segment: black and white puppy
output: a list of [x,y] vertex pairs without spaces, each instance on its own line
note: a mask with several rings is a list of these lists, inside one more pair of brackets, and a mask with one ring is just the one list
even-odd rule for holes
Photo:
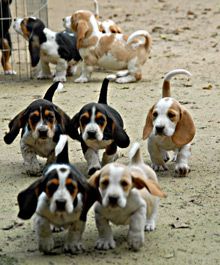
[[11,16],[10,5],[12,2],[12,0],[0,0],[0,49],[2,50],[2,54],[1,63],[5,74],[8,75],[12,75],[17,73],[13,71],[12,67],[10,63],[10,59],[12,46],[11,38],[9,30],[11,25]]
[[16,32],[22,35],[25,39],[29,41],[29,48],[31,59],[32,68],[34,67],[40,62],[41,66],[41,70],[36,78],[40,79],[51,78],[51,73],[49,63],[56,64],[56,69],[55,76],[53,81],[57,81],[66,82],[67,67],[74,65],[81,60],[80,55],[76,47],[76,38],[74,34],[69,32],[55,32],[45,27],[44,23],[40,19],[33,17],[28,17],[26,18],[19,18],[15,19],[13,26]]
[[65,164],[52,164],[46,169],[41,178],[36,181],[26,189],[18,194],[19,213],[18,217],[26,220],[31,218],[34,213],[36,213],[35,220],[36,230],[39,246],[39,250],[45,253],[48,253],[52,251],[54,246],[54,242],[51,229],[51,225],[60,228],[68,229],[67,236],[64,245],[64,250],[73,253],[84,248],[81,239],[85,227],[87,212],[96,200],[100,200],[100,194],[98,190],[89,185],[85,177],[73,166]]
[[122,119],[119,113],[114,109],[107,104],[107,93],[109,80],[105,78],[102,85],[99,98],[98,103],[90,103],[83,106],[81,110],[71,119],[70,125],[68,129],[68,133],[71,138],[79,140],[81,144],[85,159],[87,160],[88,166],[88,174],[91,175],[97,170],[101,168],[101,164],[99,159],[98,150],[101,149],[105,149],[102,160],[102,165],[115,161],[117,157],[117,147],[124,148],[128,147],[130,141],[128,136],[124,129],[124,124]]
[[19,133],[20,129],[22,129],[20,144],[22,156],[23,156],[25,166],[28,174],[33,175],[38,175],[41,171],[40,165],[37,159],[37,155],[47,158],[47,165],[55,161],[60,162],[69,162],[68,156],[67,137],[65,134],[67,124],[70,120],[69,116],[58,107],[52,103],[52,98],[54,93],[59,86],[63,85],[56,81],[47,91],[43,99],[39,99],[34,101],[26,108],[18,114],[10,121],[9,126],[10,131],[5,135],[4,140],[6,144],[11,144],[15,139]]

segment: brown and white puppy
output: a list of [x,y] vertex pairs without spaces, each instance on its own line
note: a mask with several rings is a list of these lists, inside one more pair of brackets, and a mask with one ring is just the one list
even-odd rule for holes
[[11,16],[10,5],[12,2],[12,0],[0,0],[0,48],[2,51],[2,55],[1,62],[4,72],[5,75],[13,75],[17,73],[12,69],[12,67],[10,61],[12,46],[11,38],[9,30],[11,25]]
[[84,249],[82,241],[82,237],[85,227],[87,212],[96,200],[98,200],[100,196],[99,191],[90,186],[85,178],[73,165],[61,164],[52,164],[46,169],[41,178],[36,181],[18,195],[19,212],[18,217],[26,220],[31,218],[35,212],[35,220],[36,232],[38,240],[39,250],[45,253],[49,253],[53,250],[54,242],[51,229],[51,225],[60,228],[68,229],[68,231],[64,246],[64,250],[73,253]]
[[98,103],[89,103],[82,107],[80,111],[72,118],[69,126],[68,133],[71,138],[76,139],[81,142],[81,144],[85,159],[87,160],[88,166],[88,173],[89,175],[93,174],[96,170],[101,168],[101,164],[99,159],[99,155],[98,153],[99,149],[105,149],[102,160],[102,165],[115,161],[117,157],[117,147],[125,148],[129,145],[130,141],[128,136],[124,129],[124,124],[122,119],[119,113],[114,109],[107,104],[107,94],[109,79],[104,79],[100,93]]
[[166,197],[165,193],[159,188],[157,177],[154,171],[143,162],[140,151],[140,147],[138,143],[135,143],[132,147],[130,153],[130,162],[129,166],[117,163],[111,163],[105,166],[89,178],[89,183],[95,187],[99,188],[102,199],[101,203],[96,203],[94,208],[96,224],[99,234],[99,238],[96,243],[96,249],[108,249],[115,248],[116,243],[115,243],[110,225],[110,222],[117,225],[129,225],[128,238],[128,245],[134,250],[138,250],[144,243],[144,231],[146,230],[151,231],[155,229],[156,225],[157,210],[159,201],[159,197]]
[[56,68],[55,75],[53,81],[57,81],[66,82],[67,68],[72,66],[79,62],[81,58],[77,49],[76,48],[76,38],[74,33],[64,32],[55,32],[45,27],[44,23],[40,19],[33,17],[27,17],[25,18],[19,18],[15,19],[13,26],[16,32],[22,35],[29,43],[29,49],[31,60],[32,67],[35,67],[40,61],[40,67],[41,69],[37,77],[39,79],[44,79],[51,78],[52,76],[49,65],[49,63],[55,64]]
[[89,82],[94,67],[100,67],[106,70],[128,70],[126,71],[120,71],[115,75],[110,77],[120,83],[125,83],[138,81],[142,78],[141,67],[147,59],[151,44],[151,38],[148,32],[143,30],[136,31],[129,36],[122,34],[108,34],[100,32],[98,24],[96,19],[92,12],[84,10],[78,10],[71,17],[71,27],[77,36],[77,48],[83,60],[82,72],[80,77],[75,80],[75,82]]
[[164,79],[162,91],[162,97],[149,111],[146,119],[146,123],[143,130],[143,139],[148,139],[148,149],[151,159],[153,168],[156,170],[162,169],[166,170],[168,169],[165,163],[169,160],[168,151],[172,150],[175,151],[175,155],[174,160],[176,161],[175,172],[181,176],[186,176],[190,169],[188,165],[188,160],[191,154],[191,142],[195,134],[195,126],[192,118],[190,114],[178,101],[171,97],[170,90],[170,79],[177,74],[183,74],[191,76],[189,72],[183,69],[176,69],[167,74]]
[[27,173],[31,175],[38,175],[41,171],[40,165],[37,159],[37,155],[43,157],[47,158],[47,164],[57,161],[58,162],[69,162],[68,158],[67,135],[65,135],[67,125],[70,119],[59,107],[52,103],[52,98],[54,93],[59,86],[64,86],[60,83],[56,82],[47,91],[43,99],[39,99],[34,101],[26,108],[18,114],[10,121],[9,126],[10,131],[3,137],[6,144],[11,144],[15,139],[22,128],[20,144],[21,151],[24,161],[24,163]]

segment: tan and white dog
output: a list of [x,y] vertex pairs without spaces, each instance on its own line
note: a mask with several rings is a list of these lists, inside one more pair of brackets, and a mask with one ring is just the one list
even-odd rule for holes
[[89,183],[93,186],[99,189],[103,202],[95,204],[95,216],[96,224],[99,234],[99,238],[96,243],[96,249],[108,249],[115,248],[116,243],[113,238],[110,222],[117,225],[129,225],[128,240],[129,246],[134,250],[138,250],[144,243],[144,231],[146,230],[150,231],[155,229],[159,197],[166,197],[165,193],[159,188],[157,177],[152,168],[144,164],[140,151],[140,147],[138,143],[135,143],[130,150],[130,165],[126,166],[115,162],[108,164],[98,171],[89,179]]
[[175,151],[174,161],[176,162],[175,172],[181,176],[186,176],[190,169],[188,165],[188,160],[191,154],[191,142],[195,134],[195,126],[192,118],[189,112],[176,100],[170,97],[170,79],[177,74],[182,74],[192,76],[189,72],[183,69],[176,69],[167,74],[164,79],[162,91],[162,97],[156,104],[152,106],[148,113],[143,131],[143,139],[148,139],[148,149],[151,159],[153,169],[157,171],[161,168],[165,170],[169,169],[165,163],[170,159],[167,152],[171,150]]
[[77,36],[77,48],[83,61],[81,76],[74,81],[77,82],[89,82],[92,72],[95,67],[100,67],[106,70],[127,70],[125,71],[120,71],[111,78],[119,83],[126,83],[138,81],[142,78],[141,66],[146,62],[151,45],[151,38],[149,33],[144,30],[139,30],[133,33],[129,36],[122,34],[108,34],[100,32],[98,23],[93,13],[85,10],[78,10],[71,17],[71,27]]

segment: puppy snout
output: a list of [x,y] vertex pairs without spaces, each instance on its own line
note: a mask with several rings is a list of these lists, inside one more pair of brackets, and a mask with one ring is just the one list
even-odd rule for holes
[[46,128],[42,128],[38,130],[39,134],[39,137],[42,138],[47,138],[48,129]]
[[96,131],[90,130],[92,131],[89,131],[87,132],[89,140],[90,139],[96,139]]
[[115,206],[117,206],[118,200],[118,196],[109,196],[108,201],[109,199],[109,204],[114,207]]
[[56,200],[56,207],[57,211],[65,211],[66,201],[65,199],[59,199],[61,200]]
[[165,126],[157,126],[155,127],[156,129],[156,133],[159,134],[163,134],[163,133]]

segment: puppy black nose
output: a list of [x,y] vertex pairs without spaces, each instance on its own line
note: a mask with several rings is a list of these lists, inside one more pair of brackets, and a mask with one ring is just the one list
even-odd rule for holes
[[118,200],[118,196],[109,196],[109,204],[113,206],[115,206],[117,204]]
[[57,211],[65,211],[66,201],[65,199],[59,199],[61,200],[57,200],[55,201],[56,205]]
[[158,134],[162,134],[165,127],[163,126],[156,126],[156,131]]
[[95,139],[96,137],[96,131],[88,131],[87,134],[88,134],[88,138],[91,139]]
[[38,130],[39,134],[39,137],[42,138],[47,138],[48,129],[40,129]]

